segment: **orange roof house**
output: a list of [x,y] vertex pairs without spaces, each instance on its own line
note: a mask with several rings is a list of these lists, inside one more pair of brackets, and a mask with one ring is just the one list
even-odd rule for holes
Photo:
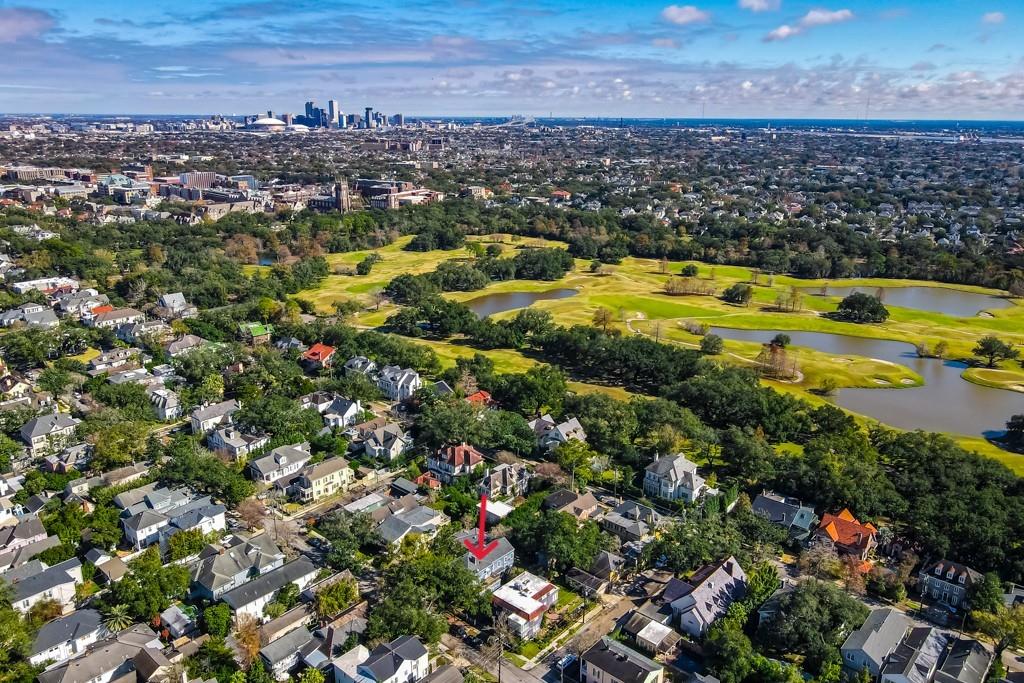
[[321,343],[316,343],[302,354],[302,360],[311,365],[318,367],[329,367],[331,363],[336,350],[335,348]]
[[476,407],[491,407],[495,403],[490,393],[484,390],[479,390],[474,393],[467,396],[465,400]]
[[835,515],[828,513],[824,514],[815,535],[815,542],[831,544],[839,554],[852,555],[862,560],[866,559],[868,554],[877,544],[877,528],[869,523],[861,524],[849,510],[844,508],[839,514]]

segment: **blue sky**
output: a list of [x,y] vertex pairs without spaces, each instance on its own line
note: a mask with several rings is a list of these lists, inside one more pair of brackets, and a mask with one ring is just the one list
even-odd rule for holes
[[372,106],[379,111],[426,115],[526,115],[662,117],[795,117],[889,118],[1024,119],[1024,4],[1021,0],[828,0],[808,3],[800,0],[556,1],[433,0],[372,2],[254,1],[149,3],[132,1],[0,0],[0,44],[6,63],[0,74],[0,111],[108,113],[241,113],[301,111],[303,101],[338,99],[346,112]]

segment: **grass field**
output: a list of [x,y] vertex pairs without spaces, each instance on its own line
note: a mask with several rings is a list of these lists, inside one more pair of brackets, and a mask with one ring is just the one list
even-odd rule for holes
[[[947,344],[947,358],[968,358],[978,339],[991,333],[1017,345],[1024,344],[1024,304],[1014,299],[1013,306],[966,318],[888,305],[891,317],[883,324],[860,325],[833,320],[822,315],[835,310],[840,298],[803,294],[801,311],[780,313],[773,308],[778,296],[796,288],[814,288],[822,285],[876,287],[921,286],[947,288],[1002,297],[1005,293],[979,287],[906,280],[860,279],[838,281],[802,280],[786,276],[760,277],[749,307],[731,305],[714,296],[671,296],[663,292],[666,281],[688,263],[668,262],[666,271],[658,260],[629,257],[605,275],[590,274],[588,261],[577,259],[574,270],[556,282],[514,280],[494,283],[482,291],[449,293],[448,298],[464,302],[487,294],[573,288],[579,293],[572,297],[534,302],[532,308],[550,311],[560,325],[590,324],[598,307],[609,309],[622,333],[638,332],[688,346],[696,345],[699,339],[683,330],[682,322],[697,321],[720,327],[822,332],[922,344],[932,348],[941,341]],[[896,388],[921,385],[921,377],[906,367],[877,359],[848,355],[838,356],[807,348],[790,348],[802,374],[796,382],[766,382],[777,389],[819,404],[827,400],[811,392],[829,377],[840,387]],[[330,275],[322,286],[297,294],[327,312],[335,301],[355,298],[369,305],[372,291],[383,287],[397,274],[430,272],[443,260],[470,257],[468,250],[420,252],[401,251],[409,237],[376,251],[383,259],[368,276]],[[997,369],[968,368],[963,379],[994,388],[1024,391],[1024,374],[1015,363],[1004,363]],[[696,263],[699,277],[720,293],[734,283],[752,283],[752,272],[749,268]],[[1007,453],[980,438],[956,436],[960,444],[1000,460],[1024,474],[1024,458]],[[759,344],[729,340],[722,361],[750,366],[760,349]],[[535,361],[513,351],[487,351],[501,372],[523,371]],[[364,327],[379,327],[396,308],[386,303],[378,310],[369,310],[355,317],[355,324]],[[457,344],[421,341],[432,346],[447,364],[476,350]],[[513,240],[508,235],[474,238],[506,244],[505,256],[512,256],[515,246],[537,245],[556,246],[560,243],[536,239]],[[370,252],[329,255],[331,265],[353,267]],[[626,395],[619,389],[576,383],[573,389]],[[494,315],[497,319],[515,316],[514,310]]]

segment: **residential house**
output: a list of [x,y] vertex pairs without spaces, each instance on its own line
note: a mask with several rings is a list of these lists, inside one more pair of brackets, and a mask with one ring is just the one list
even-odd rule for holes
[[844,509],[837,515],[826,513],[821,520],[813,538],[814,543],[832,546],[838,554],[854,556],[864,561],[870,552],[877,544],[877,530],[871,523],[861,524],[848,509]]
[[191,588],[191,595],[196,598],[214,601],[218,599],[225,593],[244,584],[252,578],[259,576],[278,568],[284,564],[284,553],[273,543],[268,534],[264,533],[253,536],[247,540],[237,536],[226,539],[218,546],[210,545],[200,552],[198,562],[192,567]]
[[3,580],[11,586],[12,593],[11,606],[20,612],[27,613],[35,604],[44,600],[54,600],[65,614],[73,610],[76,598],[75,585],[82,583],[81,561],[77,558],[72,558],[52,566],[35,559],[4,573]]
[[191,426],[193,434],[205,434],[222,424],[229,424],[232,420],[232,416],[241,406],[237,400],[232,399],[215,404],[203,406],[194,410],[191,416]]
[[0,526],[0,552],[8,553],[47,539],[47,533],[40,519],[36,516],[26,516],[13,525]]
[[369,432],[363,439],[363,445],[364,453],[368,456],[389,462],[405,454],[412,447],[412,438],[404,431],[400,425],[392,423],[388,423],[383,426]]
[[181,531],[197,530],[205,535],[215,531],[223,531],[226,527],[226,509],[223,505],[213,503],[209,495],[159,511],[149,508],[144,508],[121,519],[126,539],[135,549],[139,550],[157,543],[165,546],[170,537]]
[[653,533],[662,523],[662,516],[652,508],[627,499],[602,517],[600,522],[602,527],[625,542],[647,540]]
[[316,576],[318,569],[313,563],[303,556],[268,572],[221,594],[221,598],[233,611],[236,621],[244,616],[250,616],[261,622],[267,621],[262,609],[271,602],[279,590],[290,583],[294,583],[300,590],[304,590]]
[[39,630],[29,652],[29,662],[35,666],[59,664],[85,653],[88,647],[107,635],[108,631],[103,625],[102,615],[96,609],[80,609],[46,623]]
[[599,509],[599,504],[592,492],[588,491],[582,494],[566,489],[560,489],[547,496],[544,500],[542,506],[546,510],[553,510],[570,514],[580,522],[595,517]]
[[664,679],[664,667],[621,643],[607,636],[603,638],[580,656],[580,683],[661,683]]
[[182,415],[182,408],[178,394],[169,389],[152,386],[146,390],[158,419],[164,422],[176,420]]
[[41,683],[133,683],[140,679],[145,680],[149,677],[142,672],[156,673],[155,669],[170,668],[166,659],[161,652],[163,645],[155,633],[145,625],[138,624],[117,634],[95,643],[82,655],[38,674],[37,680]]
[[58,311],[65,315],[73,317],[80,317],[89,313],[92,309],[109,304],[109,299],[107,295],[99,293],[96,289],[87,288],[76,292],[58,295],[53,298],[54,303]]
[[272,325],[255,322],[247,322],[238,325],[239,335],[242,341],[251,345],[261,345],[270,343],[272,334],[274,329]]
[[363,356],[355,356],[344,363],[344,372],[346,376],[350,376],[359,375],[370,378],[376,375],[377,371],[377,366],[375,362]]
[[258,451],[267,446],[270,440],[269,434],[253,434],[240,431],[232,425],[211,431],[207,438],[207,445],[211,450],[225,455],[236,461],[246,461],[250,453]]
[[411,369],[403,369],[398,366],[386,366],[380,372],[377,378],[377,386],[391,401],[402,402],[411,399],[415,392],[422,387],[422,380],[417,372]]
[[682,630],[694,638],[703,636],[714,622],[726,613],[731,605],[745,596],[747,591],[747,576],[735,558],[731,556],[723,560],[700,568],[686,581],[682,583],[681,594],[670,602],[674,619],[678,620]]
[[196,335],[186,334],[165,344],[164,347],[165,352],[172,358],[183,356],[208,344],[208,341]]
[[384,541],[390,544],[398,543],[408,534],[413,533],[425,535],[430,537],[434,536],[441,527],[449,523],[450,519],[442,512],[426,506],[417,504],[413,498],[410,506],[392,510],[390,505],[387,510],[381,510],[384,514],[378,514],[380,521],[376,531]]
[[417,637],[408,635],[380,645],[369,652],[367,658],[356,666],[356,676],[351,678],[339,669],[334,669],[338,674],[335,683],[416,683],[426,677],[429,672],[429,655],[427,650]]
[[984,683],[994,658],[992,653],[978,640],[958,638],[953,643],[934,676],[933,683]]
[[586,441],[586,434],[579,420],[574,417],[561,423],[556,423],[550,415],[546,414],[528,423],[533,431],[540,447],[546,450],[552,450],[562,444],[572,440]]
[[518,637],[525,640],[535,637],[539,632],[542,625],[543,615],[558,601],[558,587],[544,579],[528,572],[523,572],[496,590],[491,597],[496,608],[506,615],[509,628]]
[[62,449],[73,438],[76,428],[82,422],[66,413],[53,413],[46,415],[34,417],[21,427],[20,433],[22,440],[27,444],[31,457],[39,457]]
[[931,680],[946,649],[948,642],[947,635],[930,627],[917,627],[909,630],[904,638],[883,664],[879,678],[880,683],[926,683]]
[[290,674],[299,666],[304,651],[313,646],[315,650],[314,635],[304,626],[300,626],[269,643],[259,651],[259,655],[269,673],[278,681],[284,681],[288,679]]
[[486,470],[484,476],[479,485],[480,492],[492,499],[503,497],[514,497],[525,496],[529,487],[529,482],[532,477],[532,472],[522,463],[502,463]]
[[646,469],[642,488],[647,496],[672,500],[680,500],[686,503],[693,503],[708,491],[705,479],[697,473],[697,465],[681,454],[663,458],[657,458]]
[[57,316],[49,306],[33,303],[27,303],[0,313],[0,326],[9,327],[19,323],[29,327],[50,328],[56,327],[59,323]]
[[908,630],[912,625],[912,621],[904,613],[892,608],[880,608],[872,611],[863,625],[848,636],[841,648],[841,652],[844,666],[856,672],[866,668],[873,677],[878,677],[887,659],[899,645]]
[[116,348],[104,352],[89,361],[87,367],[91,375],[97,375],[118,368],[130,365],[133,367],[137,367],[141,354],[141,350],[134,348]]
[[115,329],[125,325],[141,323],[145,321],[145,314],[133,308],[112,308],[101,306],[83,315],[83,321],[86,326],[103,329],[104,328]]
[[427,458],[427,468],[437,476],[443,483],[448,484],[454,482],[456,478],[470,475],[475,467],[483,462],[483,455],[472,446],[463,443],[458,445],[451,445],[443,447]]
[[[479,558],[467,549],[464,558],[466,567],[481,581],[486,583],[499,578],[507,571],[513,567],[515,560],[515,549],[505,537],[499,537],[495,539],[485,539],[488,544],[495,543],[483,557]],[[458,543],[468,542],[475,545],[478,540],[478,530],[468,530],[457,534],[456,539]]]
[[334,395],[329,403],[318,410],[323,417],[325,425],[331,428],[344,429],[353,425],[359,420],[363,413],[363,408],[359,400],[353,401],[341,396]]
[[256,481],[267,483],[272,483],[294,474],[303,468],[311,457],[309,442],[303,442],[296,444],[281,446],[274,449],[268,454],[253,460],[248,465],[250,477]]
[[172,604],[159,615],[161,628],[166,631],[170,640],[176,640],[192,632],[197,626],[195,618],[191,616],[178,604]]
[[752,503],[752,511],[767,520],[787,530],[793,537],[801,540],[806,539],[817,525],[819,521],[812,508],[804,506],[798,499],[783,496],[767,490],[759,494]]
[[953,607],[965,607],[969,601],[969,596],[973,585],[983,579],[982,575],[978,572],[965,565],[947,560],[940,560],[933,563],[924,565],[918,574],[918,589],[923,597],[930,597],[934,600]]
[[314,344],[301,355],[300,359],[302,364],[308,369],[314,371],[330,368],[333,364],[336,353],[336,348],[319,342]]
[[157,301],[157,308],[155,312],[158,316],[167,320],[191,318],[199,314],[197,307],[187,302],[182,292],[163,294]]
[[333,457],[313,465],[308,465],[301,470],[299,476],[292,480],[290,487],[291,493],[302,502],[309,503],[330,495],[347,490],[355,478],[347,460],[340,457]]

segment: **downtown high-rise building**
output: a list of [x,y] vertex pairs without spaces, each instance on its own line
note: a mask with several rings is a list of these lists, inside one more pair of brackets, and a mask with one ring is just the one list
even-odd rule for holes
[[307,101],[305,104],[305,115],[307,119],[313,119],[315,116],[315,111],[316,107],[314,101]]
[[367,106],[365,109],[364,127],[368,129],[375,127],[374,117],[374,113],[372,107]]
[[334,99],[328,100],[328,109],[327,107],[328,118],[327,122],[328,126],[332,128],[337,127],[339,120],[340,107],[338,101]]

